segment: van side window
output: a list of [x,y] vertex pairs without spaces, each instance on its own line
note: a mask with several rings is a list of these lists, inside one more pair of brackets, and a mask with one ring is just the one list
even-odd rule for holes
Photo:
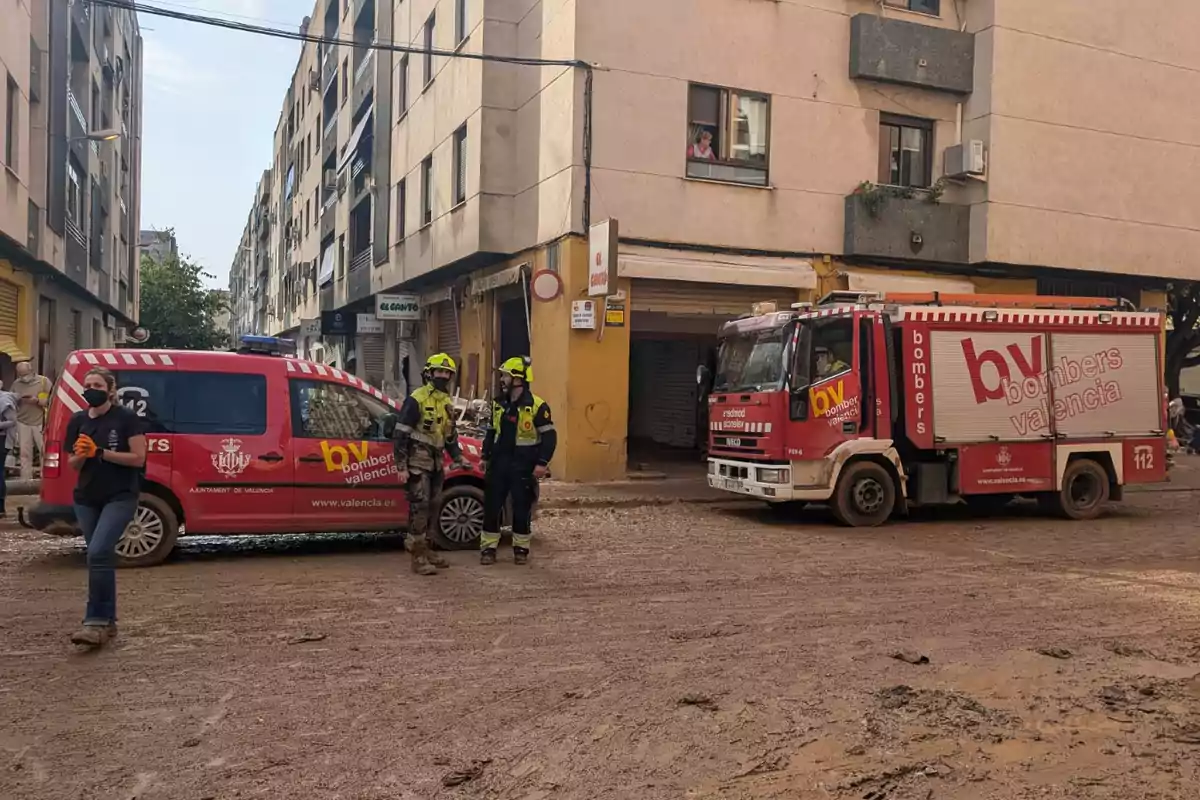
[[361,440],[385,440],[384,425],[385,419],[392,411],[389,406],[366,393],[346,385],[332,382],[292,379],[290,385],[294,437],[306,438]]
[[265,376],[257,374],[203,372],[175,372],[174,377],[175,408],[171,428],[174,433],[187,434],[224,434],[257,435],[265,433],[267,424],[267,382]]
[[144,420],[146,433],[173,433],[171,425],[174,415],[174,397],[172,385],[175,372],[157,371],[128,370],[116,372],[118,402]]

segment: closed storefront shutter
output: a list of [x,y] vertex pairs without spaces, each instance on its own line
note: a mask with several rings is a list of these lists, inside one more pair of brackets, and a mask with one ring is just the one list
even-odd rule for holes
[[7,281],[0,280],[0,335],[16,338],[18,327],[18,321],[19,287]]
[[437,350],[451,356],[457,362],[460,357],[461,347],[457,314],[452,302],[444,301],[436,304],[437,323],[438,327],[437,338]]
[[367,382],[376,387],[382,386],[384,377],[384,336],[380,334],[367,334],[359,337],[359,354],[366,377]]
[[690,339],[648,339],[635,341],[631,351],[631,414],[629,436],[672,447],[691,448],[697,445],[697,386],[695,378],[696,365],[702,362],[703,343]]
[[677,281],[637,280],[633,282],[631,302],[633,311],[665,313],[677,315],[734,317],[750,312],[754,302],[775,301],[781,310],[790,308],[790,304],[798,301],[798,291],[791,289]]

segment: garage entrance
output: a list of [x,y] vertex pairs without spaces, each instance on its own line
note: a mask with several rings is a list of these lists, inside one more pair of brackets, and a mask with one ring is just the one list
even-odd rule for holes
[[631,287],[628,458],[633,469],[677,470],[686,465],[700,466],[707,441],[707,398],[701,396],[696,381],[696,368],[702,363],[715,370],[718,345],[718,333],[722,324],[750,311],[753,303],[774,300],[784,309],[795,301],[796,290],[676,281],[636,280]]

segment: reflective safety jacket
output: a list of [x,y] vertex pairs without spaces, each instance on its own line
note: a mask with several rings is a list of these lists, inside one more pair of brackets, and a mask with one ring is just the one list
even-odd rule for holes
[[455,459],[461,458],[461,449],[458,443],[452,399],[449,394],[435,389],[428,383],[414,390],[403,402],[393,437],[396,469],[423,472],[435,471],[442,468],[443,452],[447,452]]
[[522,395],[514,400],[507,398],[493,402],[491,423],[487,431],[483,445],[483,454],[485,461],[494,457],[515,456],[529,460],[531,464],[547,465],[552,458],[557,444],[557,436],[549,405],[526,387]]

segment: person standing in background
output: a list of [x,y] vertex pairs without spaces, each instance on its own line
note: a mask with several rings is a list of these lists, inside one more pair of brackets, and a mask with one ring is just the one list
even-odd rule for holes
[[8,455],[12,448],[17,424],[17,398],[12,392],[0,391],[0,518],[4,518],[6,514],[6,468]]
[[44,458],[44,447],[43,432],[46,410],[48,406],[51,387],[49,379],[35,372],[30,361],[23,361],[16,364],[17,377],[12,386],[12,392],[17,398],[16,418],[17,422],[17,439],[20,455],[20,479],[26,481],[33,479],[33,454],[35,446],[40,459]]

